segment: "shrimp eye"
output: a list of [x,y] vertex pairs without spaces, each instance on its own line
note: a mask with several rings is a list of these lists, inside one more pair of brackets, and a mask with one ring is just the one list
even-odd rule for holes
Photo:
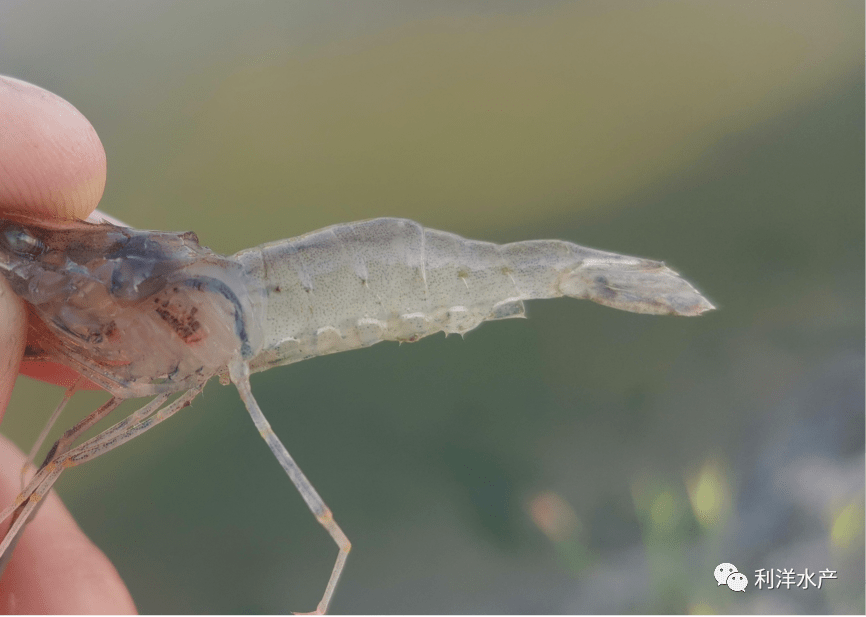
[[23,229],[15,226],[8,226],[3,232],[3,236],[7,244],[12,251],[20,255],[25,256],[36,257],[45,252],[46,248],[45,244],[40,240],[31,235]]

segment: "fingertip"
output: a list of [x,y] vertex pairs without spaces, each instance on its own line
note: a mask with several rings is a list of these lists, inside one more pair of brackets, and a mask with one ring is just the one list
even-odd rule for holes
[[0,123],[4,129],[0,133],[0,210],[43,218],[83,219],[95,209],[104,191],[106,172],[106,158],[104,149],[92,125],[73,105],[53,93],[15,78],[0,76]]

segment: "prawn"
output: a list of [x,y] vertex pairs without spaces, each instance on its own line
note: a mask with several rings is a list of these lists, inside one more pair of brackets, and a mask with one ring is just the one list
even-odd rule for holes
[[[236,386],[254,424],[316,518],[338,546],[338,554],[316,613],[326,613],[352,545],[333,515],[269,425],[250,389],[249,374],[327,354],[370,346],[381,341],[411,342],[438,332],[465,334],[484,321],[523,317],[525,300],[569,296],[632,312],[696,316],[715,307],[665,263],[590,249],[561,240],[533,240],[501,245],[467,239],[404,219],[383,218],[338,225],[222,257],[200,245],[196,234],[136,230],[104,222],[45,222],[21,218],[0,221],[0,271],[12,288],[32,309],[37,342],[26,349],[26,358],[63,362],[112,395],[110,400],[62,435],[13,504],[0,513],[0,520],[12,517],[12,525],[0,545],[0,567],[5,566],[25,525],[63,471],[93,459],[143,433],[189,405],[212,376]],[[100,434],[72,447],[81,435],[126,399],[151,397],[147,404]],[[76,388],[72,386],[51,418],[55,418]]]

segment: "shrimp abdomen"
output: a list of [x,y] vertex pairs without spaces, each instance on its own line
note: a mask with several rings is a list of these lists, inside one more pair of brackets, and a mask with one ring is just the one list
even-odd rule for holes
[[486,320],[523,316],[523,300],[568,295],[635,312],[695,315],[712,307],[697,291],[662,263],[593,250],[560,240],[533,240],[502,245],[465,239],[455,234],[429,229],[407,219],[382,218],[326,228],[294,239],[268,244],[236,255],[245,266],[250,283],[262,297],[265,340],[260,356],[252,364],[254,369],[301,360],[308,357],[370,345],[381,340],[411,341],[440,331],[465,333]]

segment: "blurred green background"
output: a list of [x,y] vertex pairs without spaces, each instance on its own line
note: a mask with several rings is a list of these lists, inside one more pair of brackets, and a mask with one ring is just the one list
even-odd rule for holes
[[[66,98],[92,121],[108,152],[108,182],[101,208],[138,228],[197,231],[204,245],[225,253],[340,222],[386,215],[407,217],[466,236],[502,242],[547,237],[666,261],[704,291],[720,310],[696,319],[650,317],[613,311],[590,303],[561,300],[530,304],[530,320],[490,323],[467,335],[324,357],[254,376],[253,389],[274,427],[333,510],[355,545],[331,609],[337,613],[864,613],[864,8],[862,2],[140,2],[0,3],[0,72],[36,83]],[[277,613],[313,609],[322,592],[336,552],[261,441],[233,389],[213,383],[193,406],[151,433],[63,477],[57,489],[80,523],[116,564],[143,613]],[[21,378],[3,430],[26,449],[61,396],[61,390]],[[818,589],[755,589],[755,569],[836,570],[838,578]],[[717,586],[712,569],[730,561],[751,579],[745,595]],[[67,426],[106,397],[85,392],[59,424]]]

